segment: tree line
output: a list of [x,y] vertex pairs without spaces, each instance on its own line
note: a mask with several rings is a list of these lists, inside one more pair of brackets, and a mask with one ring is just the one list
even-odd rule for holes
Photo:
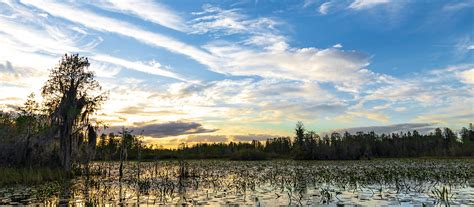
[[86,165],[93,160],[112,160],[143,159],[147,160],[173,158],[196,159],[219,158],[241,160],[255,160],[276,158],[317,160],[362,159],[393,157],[415,157],[428,156],[445,157],[474,156],[474,135],[472,125],[468,128],[463,128],[458,135],[448,128],[435,130],[428,134],[421,134],[416,131],[403,133],[381,134],[359,132],[355,134],[335,132],[329,135],[320,136],[313,131],[307,130],[301,122],[296,123],[294,138],[280,137],[263,141],[219,143],[202,143],[190,146],[183,143],[176,149],[165,149],[150,145],[143,144],[141,137],[124,128],[122,132],[98,135],[98,128],[104,124],[90,119],[107,97],[94,77],[94,73],[88,70],[89,60],[76,54],[66,55],[62,57],[57,66],[51,69],[49,77],[42,89],[43,102],[37,103],[33,94],[28,97],[27,101],[14,112],[0,112],[0,166],[59,166],[69,173],[75,166]]
[[[321,136],[310,130],[306,130],[300,121],[295,128],[295,137],[278,137],[264,141],[217,143],[201,143],[190,146],[183,143],[176,149],[165,149],[151,145],[145,146],[141,145],[141,158],[148,160],[173,158],[192,159],[227,159],[244,160],[279,159],[318,160],[352,160],[378,158],[434,157],[474,157],[474,133],[472,125],[468,128],[462,128],[458,135],[448,128],[441,129],[437,128],[429,134],[420,134],[416,130],[412,131],[388,134],[377,134],[373,132],[359,132],[354,134],[333,132],[333,133]],[[119,145],[122,135],[111,134],[101,134],[97,150],[97,160],[118,160]],[[130,141],[127,147],[132,159],[136,159],[140,141]],[[136,136],[128,135],[131,140],[138,140]]]

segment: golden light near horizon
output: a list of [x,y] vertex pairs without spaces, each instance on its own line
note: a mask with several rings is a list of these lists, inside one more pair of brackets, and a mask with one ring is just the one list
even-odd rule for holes
[[[157,143],[164,138],[187,140],[190,135],[225,136],[232,140],[231,136],[290,136],[297,121],[304,121],[308,127],[322,133],[354,128],[370,130],[379,126],[388,126],[386,133],[402,130],[396,126],[411,124],[414,130],[419,124],[426,124],[425,131],[437,127],[448,127],[459,129],[471,122],[474,116],[473,83],[473,45],[468,28],[470,7],[450,2],[433,4],[432,10],[450,16],[457,14],[450,23],[420,27],[432,21],[449,21],[436,16],[418,11],[424,18],[412,18],[404,15],[404,8],[418,10],[418,3],[386,1],[358,1],[342,3],[338,7],[329,2],[316,8],[315,2],[295,3],[300,6],[300,13],[288,8],[288,16],[264,10],[258,15],[247,10],[250,5],[204,4],[193,2],[188,9],[171,3],[148,2],[131,6],[130,2],[62,3],[24,0],[2,3],[0,43],[0,110],[11,111],[20,106],[33,91],[41,101],[40,89],[47,79],[49,69],[55,66],[63,53],[79,53],[91,59],[90,70],[94,71],[98,81],[109,94],[109,99],[95,115],[96,119],[116,128],[123,127],[135,128],[140,131],[140,126],[148,126],[143,133],[152,139],[150,132],[172,122],[187,126],[181,133],[155,137]],[[335,16],[344,19],[337,26],[326,23]],[[412,30],[421,28],[414,36],[404,37],[407,28]],[[309,7],[315,7],[314,14],[307,13]],[[159,13],[174,20],[154,15]],[[381,14],[391,13],[391,18]],[[442,48],[435,45],[450,45]]]

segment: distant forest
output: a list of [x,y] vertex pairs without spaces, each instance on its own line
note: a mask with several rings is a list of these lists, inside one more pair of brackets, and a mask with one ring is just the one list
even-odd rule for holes
[[474,157],[474,132],[472,126],[462,129],[458,135],[449,128],[435,129],[431,134],[420,134],[416,131],[394,134],[357,133],[353,134],[335,132],[329,135],[321,136],[312,131],[306,130],[301,122],[296,123],[294,138],[280,137],[261,142],[257,141],[233,143],[204,143],[188,146],[184,143],[176,149],[165,149],[143,144],[141,137],[133,134],[124,128],[121,133],[97,135],[97,130],[103,123],[91,121],[89,117],[96,112],[107,98],[107,94],[101,91],[100,85],[94,78],[94,74],[88,70],[89,63],[87,58],[75,54],[64,56],[57,66],[51,69],[49,78],[42,89],[43,103],[36,103],[33,93],[23,106],[18,107],[17,111],[8,113],[0,112],[0,166],[59,166],[69,173],[74,167],[95,160],[135,160],[180,159],[222,159],[245,160],[280,159],[319,160],[338,160],[407,157]]
[[[322,137],[311,131],[306,130],[301,122],[298,122],[295,131],[296,135],[293,139],[289,137],[280,137],[267,140],[263,142],[259,141],[230,143],[202,143],[191,146],[182,143],[178,149],[161,149],[151,146],[142,146],[141,153],[141,159],[150,160],[172,158],[195,159],[218,159],[249,160],[276,159],[320,160],[355,160],[360,159],[383,158],[426,157],[474,157],[474,132],[472,127],[461,129],[459,138],[450,128],[436,129],[432,133],[424,135],[420,134],[416,131],[404,133],[383,134],[379,135],[373,132],[367,133],[360,132],[355,134],[345,133],[341,134],[336,132]],[[96,160],[114,160],[119,159],[118,148],[122,135],[108,134],[101,134],[97,148]],[[137,159],[138,152],[137,137],[127,133],[129,159]]]

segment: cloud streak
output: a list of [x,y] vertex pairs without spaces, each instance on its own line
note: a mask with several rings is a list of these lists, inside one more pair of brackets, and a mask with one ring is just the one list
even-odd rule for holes
[[148,21],[179,31],[183,32],[189,30],[185,24],[183,19],[174,11],[170,9],[166,6],[157,2],[149,0],[136,1],[128,0],[121,0],[117,1],[109,0],[100,1],[99,6],[102,8],[131,15],[136,16],[144,20]]
[[359,10],[371,8],[380,5],[387,4],[391,2],[391,0],[355,0],[354,2],[349,5],[349,7],[350,9]]
[[167,36],[153,32],[147,31],[129,23],[103,16],[89,11],[85,9],[80,9],[80,10],[69,5],[48,1],[40,1],[22,0],[22,2],[28,5],[33,6],[55,16],[80,24],[86,27],[100,31],[110,32],[133,38],[140,42],[154,46],[164,48],[172,52],[185,55],[205,65],[212,65],[212,60],[214,58],[207,53],[193,46],[184,43]]
[[[15,15],[10,15],[0,16],[0,23],[4,26],[0,33],[2,48],[0,48],[0,60],[9,61],[21,66],[45,70],[54,66],[61,55],[69,52],[85,54],[89,56],[94,61],[91,68],[98,71],[98,75],[109,77],[114,74],[117,74],[119,69],[104,69],[104,64],[110,67],[114,65],[129,69],[156,75],[173,78],[184,82],[185,78],[173,72],[161,68],[159,64],[155,64],[153,67],[139,62],[134,62],[95,51],[94,48],[103,41],[102,37],[90,34],[87,30],[76,25],[69,25],[50,18],[37,12],[30,11],[24,5],[12,3],[5,5],[5,9],[15,13]],[[26,59],[30,61],[23,61]]]
[[[215,132],[219,129],[208,129],[204,127],[200,123],[192,122],[177,121],[175,122],[158,123],[146,122],[142,122],[136,123],[132,126],[127,127],[128,130],[133,130],[134,133],[155,138],[159,138],[176,136],[196,134],[209,133]],[[116,132],[120,131],[121,127],[112,127],[107,130],[110,132]]]

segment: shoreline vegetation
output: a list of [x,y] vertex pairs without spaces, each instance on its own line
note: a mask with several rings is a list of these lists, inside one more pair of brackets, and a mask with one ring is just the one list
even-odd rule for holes
[[[247,160],[286,159],[305,160],[355,160],[381,158],[407,158],[430,157],[439,158],[474,157],[474,130],[464,128],[461,132],[459,137],[450,128],[436,129],[434,133],[420,135],[416,131],[398,134],[379,135],[372,132],[351,134],[347,133],[342,134],[336,133],[322,137],[311,131],[306,131],[300,122],[295,131],[302,130],[302,136],[297,134],[294,138],[286,137],[275,138],[262,141],[219,143],[202,143],[189,146],[183,144],[177,149],[165,149],[152,146],[143,146],[139,149],[133,144],[128,147],[129,159],[137,159],[138,149],[142,160],[171,159],[214,159]],[[99,138],[96,155],[96,160],[119,160],[116,147],[121,139],[114,134],[103,135]],[[130,139],[138,139],[133,135]],[[138,141],[130,141],[131,144]]]
[[473,172],[474,159],[389,159],[331,161],[325,160],[314,161],[302,160],[244,161],[212,160],[159,160],[151,162],[130,161],[123,163],[123,174],[116,170],[121,163],[113,161],[90,163],[90,174],[79,174],[71,179],[50,182],[42,184],[22,185],[0,187],[0,205],[77,205],[92,206],[115,205],[205,205],[254,204],[258,206],[273,206],[277,204],[284,204],[300,206],[314,204],[361,205],[375,204],[382,205],[436,206],[441,205],[472,205],[473,201],[470,192],[474,187]]
[[416,131],[387,134],[376,134],[372,132],[359,132],[355,134],[335,132],[329,135],[321,136],[305,128],[301,121],[296,124],[294,137],[278,137],[262,141],[219,143],[204,143],[188,146],[183,143],[176,149],[165,149],[143,143],[141,138],[125,128],[117,134],[112,133],[98,135],[97,130],[105,125],[90,118],[107,99],[107,93],[101,91],[100,85],[94,78],[94,73],[88,70],[88,59],[77,54],[69,55],[65,54],[59,62],[57,66],[51,69],[49,78],[42,89],[43,103],[36,102],[33,94],[29,96],[27,101],[14,112],[0,112],[0,185],[17,184],[35,184],[48,181],[67,179],[76,174],[74,171],[89,173],[89,163],[96,161],[120,161],[120,171],[124,161],[152,161],[168,159],[184,160],[189,159],[263,160],[278,159],[305,160],[364,160],[384,158],[474,158],[474,134],[472,123],[469,128],[462,128],[458,134],[448,128],[438,128],[429,134],[421,134]]
[[41,184],[46,182],[59,181],[63,181],[67,179],[67,175],[63,169],[56,167],[0,167],[0,186],[21,185],[34,185]]

